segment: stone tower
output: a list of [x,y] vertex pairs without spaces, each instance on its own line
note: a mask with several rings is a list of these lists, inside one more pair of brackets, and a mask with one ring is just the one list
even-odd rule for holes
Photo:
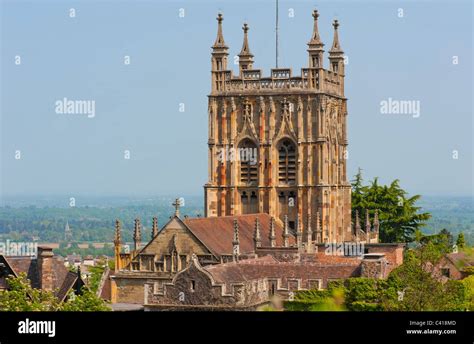
[[338,39],[338,20],[334,21],[334,35],[332,47],[329,51],[329,66],[326,70],[323,65],[323,45],[318,30],[318,11],[313,11],[314,27],[308,46],[308,66],[301,69],[301,75],[293,76],[291,68],[272,69],[270,76],[264,76],[261,70],[254,68],[254,57],[250,49],[247,23],[243,27],[243,43],[239,58],[239,72],[237,76],[228,67],[228,47],[225,43],[222,28],[223,17],[219,13],[217,38],[212,48],[212,81],[208,112],[209,119],[208,160],[209,181],[205,186],[205,214],[209,217],[265,212],[282,222],[287,215],[289,227],[305,242],[310,234],[314,241],[319,242],[351,240],[351,190],[346,174],[347,134],[346,129],[347,101],[344,95],[344,55]]

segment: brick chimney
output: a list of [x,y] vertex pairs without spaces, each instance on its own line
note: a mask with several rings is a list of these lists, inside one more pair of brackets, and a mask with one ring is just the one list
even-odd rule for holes
[[41,289],[46,290],[52,291],[54,289],[53,272],[53,253],[52,248],[44,246],[38,247],[37,260],[39,279]]

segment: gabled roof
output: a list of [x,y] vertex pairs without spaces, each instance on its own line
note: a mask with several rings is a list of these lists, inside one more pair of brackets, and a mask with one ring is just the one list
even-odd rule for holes
[[[232,255],[232,245],[234,229],[234,220],[237,220],[239,230],[240,250],[241,254],[251,253],[255,251],[254,235],[255,231],[255,221],[257,217],[260,223],[261,243],[261,247],[270,247],[270,226],[271,216],[265,213],[251,214],[233,216],[214,217],[200,218],[187,218],[183,220],[184,223],[197,238],[217,256],[228,255]],[[276,220],[274,224],[276,240],[276,247],[283,247],[283,228]],[[290,245],[294,244],[294,237],[290,235],[289,240]]]
[[25,273],[33,288],[40,288],[40,282],[36,258],[32,257],[5,257],[5,259],[9,264],[13,272],[16,277],[21,273]]
[[[63,262],[56,256],[52,258],[53,288],[55,291],[55,296],[62,302],[73,286],[77,283],[84,285],[84,282],[80,279],[76,273],[68,271]],[[38,265],[38,261],[36,257],[29,257],[19,256],[7,257],[0,255],[0,261],[3,259],[7,264],[13,275],[16,277],[21,273],[25,273],[33,288],[40,289],[40,277]]]
[[189,230],[189,231],[195,238],[196,239],[202,243],[203,245],[210,253],[215,255],[215,253],[208,247],[207,247],[206,243],[202,242],[186,224],[179,216],[175,215],[171,216],[169,221],[159,230],[157,235],[150,240],[145,246],[140,249],[138,253],[133,259],[133,261],[136,261],[138,256],[144,254],[146,250],[152,243],[155,239],[156,238],[162,234],[163,230],[167,230],[165,229],[174,221],[178,222],[180,224],[185,228]]
[[75,285],[78,280],[78,274],[73,272],[69,271],[66,275],[64,280],[61,286],[57,291],[55,294],[59,301],[63,301],[66,297],[70,291]]

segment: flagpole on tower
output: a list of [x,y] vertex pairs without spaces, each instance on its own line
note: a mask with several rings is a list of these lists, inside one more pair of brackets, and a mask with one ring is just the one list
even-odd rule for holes
[[276,57],[275,55],[276,61],[276,68],[278,68],[278,57],[279,59],[278,52],[278,22],[279,2],[280,1],[276,0],[276,31],[275,29],[276,37],[275,36],[276,44]]

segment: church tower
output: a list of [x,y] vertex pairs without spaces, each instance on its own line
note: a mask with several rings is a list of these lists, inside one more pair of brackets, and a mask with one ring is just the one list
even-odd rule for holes
[[222,28],[223,16],[219,13],[217,37],[212,49],[212,82],[208,110],[209,135],[208,142],[208,182],[205,186],[205,213],[206,217],[236,215],[252,213],[268,213],[281,223],[287,223],[290,230],[305,242],[311,239],[316,242],[339,242],[351,240],[351,190],[346,174],[347,134],[346,130],[347,110],[347,101],[344,95],[344,55],[339,41],[338,32],[339,23],[334,21],[334,34],[332,47],[329,51],[329,68],[325,69],[323,65],[324,45],[321,40],[318,29],[318,11],[313,11],[313,32],[308,43],[308,66],[301,69],[301,75],[294,76],[291,68],[277,68],[271,70],[270,76],[264,76],[261,70],[254,68],[254,57],[250,49],[248,24],[243,25],[243,43],[239,58],[239,71],[237,76],[227,66],[228,48],[225,43]]

